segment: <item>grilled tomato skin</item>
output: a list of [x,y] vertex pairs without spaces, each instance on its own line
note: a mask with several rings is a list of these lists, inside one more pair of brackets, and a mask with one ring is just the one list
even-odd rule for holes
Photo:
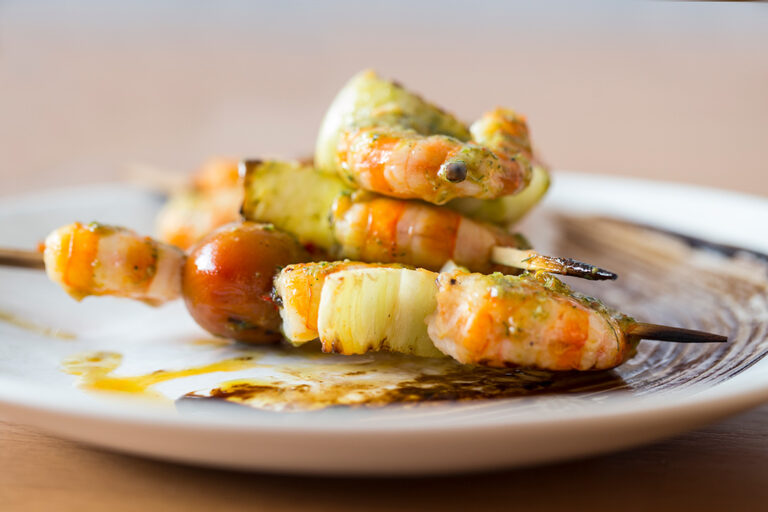
[[191,249],[183,270],[183,294],[187,309],[197,323],[213,335],[251,343],[269,343],[281,340],[280,321],[277,305],[272,297],[273,277],[282,267],[294,263],[307,261],[311,258],[293,237],[277,230],[270,225],[251,222],[238,222],[223,226],[206,236]]

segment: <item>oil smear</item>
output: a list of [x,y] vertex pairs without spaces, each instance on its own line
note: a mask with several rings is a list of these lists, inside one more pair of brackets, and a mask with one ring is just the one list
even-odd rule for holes
[[378,407],[393,404],[414,404],[511,398],[549,393],[578,392],[587,388],[622,385],[623,381],[614,372],[575,373],[555,373],[535,370],[486,368],[463,365],[451,360],[412,357],[395,354],[377,353],[363,356],[326,356],[324,360],[313,357],[311,363],[274,365],[271,371],[259,378],[245,378],[229,380],[212,389],[190,392],[183,398],[222,400],[263,410],[282,411],[299,411],[323,409],[330,407]]
[[48,327],[20,317],[19,316],[9,312],[0,310],[0,321],[2,321],[33,333],[49,337],[68,340],[72,340],[76,339],[76,335],[72,333],[56,328]]
[[379,407],[394,404],[414,405],[455,401],[486,400],[521,397],[552,393],[576,393],[599,388],[614,388],[624,384],[620,376],[612,372],[587,372],[555,373],[537,370],[477,367],[463,365],[446,358],[423,358],[383,352],[354,356],[344,356],[283,347],[251,348],[243,355],[200,366],[177,369],[162,369],[143,375],[124,376],[113,374],[122,365],[123,356],[115,352],[88,352],[71,357],[62,362],[63,370],[79,377],[78,386],[91,391],[120,393],[153,398],[163,398],[151,388],[157,384],[175,379],[217,372],[234,372],[234,377],[203,389],[191,389],[180,398],[186,403],[202,399],[228,402],[257,409],[275,411],[304,411],[338,407]]
[[79,354],[69,357],[62,362],[62,368],[65,372],[79,377],[78,385],[84,389],[96,391],[123,393],[155,398],[163,398],[160,394],[151,389],[154,385],[175,379],[217,372],[232,372],[251,368],[257,365],[254,361],[255,357],[251,355],[228,359],[204,365],[174,370],[161,369],[148,374],[131,376],[116,376],[112,374],[122,363],[122,355],[115,352],[98,351]]

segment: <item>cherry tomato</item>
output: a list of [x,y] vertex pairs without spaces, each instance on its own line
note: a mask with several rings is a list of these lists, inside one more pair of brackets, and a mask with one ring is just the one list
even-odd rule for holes
[[278,307],[272,298],[273,278],[280,268],[293,263],[309,261],[310,257],[294,238],[267,225],[250,222],[227,224],[209,234],[193,247],[187,259],[183,272],[183,293],[188,311],[199,325],[214,335],[248,342],[265,343],[278,341],[281,337]]

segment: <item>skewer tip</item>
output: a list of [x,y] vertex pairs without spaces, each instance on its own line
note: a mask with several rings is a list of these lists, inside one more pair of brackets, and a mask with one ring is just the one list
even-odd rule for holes
[[589,264],[568,258],[562,258],[561,261],[566,276],[567,275],[583,278],[589,280],[616,280],[618,277],[617,273]]
[[631,336],[635,336],[641,339],[685,343],[724,343],[728,341],[727,336],[720,335],[703,331],[680,328],[656,324],[638,322],[630,326],[627,330],[627,334]]
[[543,271],[591,280],[616,280],[619,276],[611,271],[586,263],[574,259],[544,255],[532,250],[523,250],[510,247],[494,247],[492,253],[492,260],[496,263],[508,266],[534,271]]

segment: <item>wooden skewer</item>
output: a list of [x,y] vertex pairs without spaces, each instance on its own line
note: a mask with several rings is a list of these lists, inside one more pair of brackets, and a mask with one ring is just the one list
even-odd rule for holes
[[24,250],[4,248],[0,248],[0,266],[8,266],[44,270],[45,268],[43,256],[40,252],[28,250]]
[[[719,343],[726,342],[728,337],[701,331],[641,322],[628,326],[626,334],[630,336],[635,336],[642,339],[686,343]],[[42,253],[35,251],[4,248],[0,248],[0,266],[8,266],[44,270],[45,268]],[[533,253],[535,258],[542,258],[546,261],[561,259],[539,255],[531,251],[522,251],[514,249],[504,248],[503,249],[525,254]],[[597,268],[579,262],[574,262],[588,267]],[[599,268],[599,272],[607,272]],[[611,279],[615,279],[615,274],[607,273],[614,275]]]
[[703,331],[672,327],[663,325],[639,322],[628,327],[626,334],[630,336],[635,336],[641,339],[652,340],[676,342],[681,343],[723,343],[728,341],[728,337]]
[[522,250],[509,247],[493,247],[491,259],[498,264],[534,271],[544,271],[583,278],[589,280],[615,280],[618,276],[613,272],[582,262],[568,258],[555,257],[540,254],[532,250]]
[[[495,263],[532,271],[543,271],[579,277],[590,280],[617,279],[617,274],[592,265],[567,258],[562,258],[543,255],[531,250],[522,250],[506,247],[494,247],[492,258]],[[42,254],[35,251],[4,248],[0,247],[0,266],[9,266],[45,270]]]

